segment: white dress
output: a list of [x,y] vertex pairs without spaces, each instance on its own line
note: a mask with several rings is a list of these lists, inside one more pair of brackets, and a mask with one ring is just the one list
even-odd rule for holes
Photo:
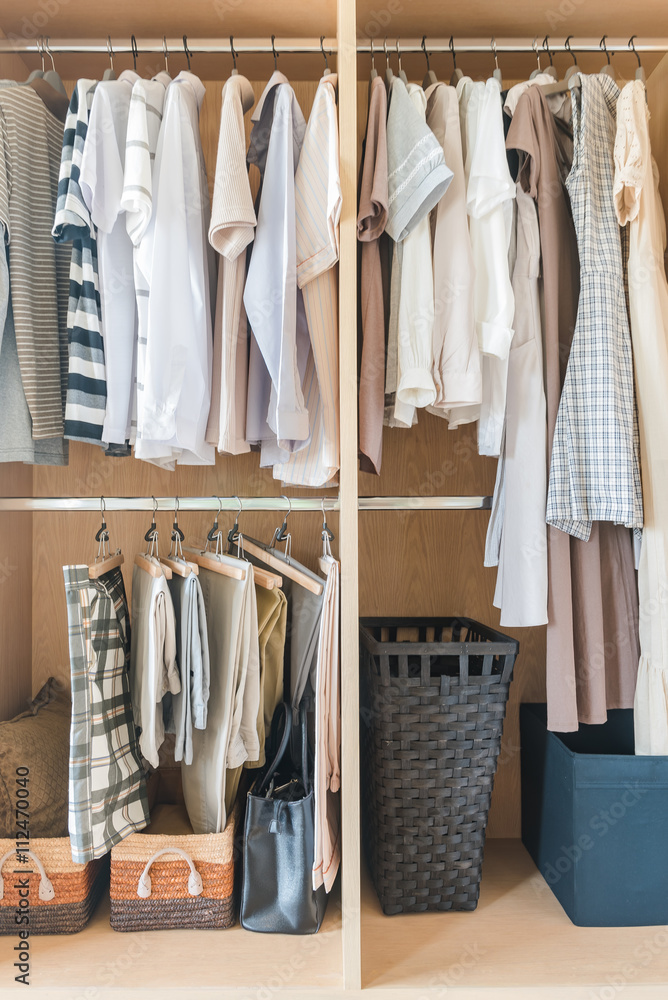
[[645,88],[639,80],[626,84],[618,99],[614,191],[615,207],[620,224],[630,226],[630,248],[628,272],[631,330],[639,423],[644,513],[644,527],[638,576],[640,657],[634,708],[636,754],[668,755],[668,411],[666,407],[666,386],[668,382],[668,287],[664,269],[665,221],[658,189],[658,173],[651,154]]

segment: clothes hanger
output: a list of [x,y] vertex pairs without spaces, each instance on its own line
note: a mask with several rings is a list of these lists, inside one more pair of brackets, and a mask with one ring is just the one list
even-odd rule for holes
[[535,78],[538,75],[542,73],[541,65],[540,60],[540,54],[537,45],[537,35],[532,42],[532,48],[536,56],[537,62],[537,68],[532,71],[529,78],[530,80]]
[[370,38],[371,54],[371,61],[370,82],[379,75],[378,74],[375,65],[375,56],[373,42],[373,38]]
[[184,578],[188,577],[192,573],[198,575],[199,569],[196,563],[190,563],[183,558],[182,542],[185,536],[178,524],[178,519],[179,501],[177,496],[175,502],[174,520],[170,540],[170,549],[167,557],[162,557],[160,561],[163,567],[168,567],[172,572]]
[[189,73],[191,70],[191,53],[188,47],[187,40],[187,36],[185,33],[183,36],[183,42],[184,52],[186,56],[188,69]]
[[396,41],[396,49],[398,57],[398,62],[399,76],[403,83],[407,86],[408,84],[407,76],[406,75],[402,68],[400,47],[399,46],[399,38]]
[[321,502],[321,506],[323,517],[323,522],[321,532],[322,541],[323,545],[322,554],[318,561],[319,569],[324,576],[328,575],[329,569],[329,560],[333,558],[331,550],[331,542],[336,537],[327,524],[325,508],[325,498],[323,497]]
[[547,34],[543,40],[543,48],[548,54],[550,65],[546,68],[545,73],[549,74],[556,81],[558,81],[558,73],[553,64],[553,55],[549,45],[549,37]]
[[[288,503],[288,510],[280,527],[275,530],[272,541],[268,547],[264,547],[244,537],[244,550],[266,565],[278,571],[281,575],[289,578],[311,592],[319,596],[323,590],[323,585],[306,574],[289,562],[291,550],[291,536],[287,529],[287,519],[291,511],[291,504],[289,498],[284,497]],[[286,543],[285,561],[276,557],[271,551],[278,541]]]
[[617,74],[611,62],[611,57],[606,45],[606,41],[607,35],[604,35],[601,40],[600,47],[605,53],[607,61],[599,72],[599,75],[606,75],[615,80],[617,79]]
[[138,48],[136,38],[134,34],[131,37],[131,48],[133,60],[133,69],[136,74],[137,68],[137,64]]
[[422,82],[422,86],[425,90],[430,86],[436,84],[438,81],[435,72],[430,67],[430,61],[429,54],[426,47],[426,36],[422,36],[421,47],[425,56],[427,65],[427,72]]
[[490,44],[494,56],[495,66],[492,77],[494,79],[499,83],[501,90],[503,89],[503,80],[501,71],[498,64],[497,52],[496,47],[495,38],[496,37],[492,36]]
[[[219,517],[223,507],[218,497],[219,506],[212,528],[208,531],[206,544],[204,550],[200,550],[187,546],[184,551],[188,554],[188,561],[192,561],[200,567],[236,580],[243,580],[246,574],[243,567],[234,565],[231,556],[227,562],[223,549],[222,537],[223,533],[219,526]],[[210,544],[215,541],[216,547],[214,552],[210,548]]]
[[[245,559],[245,538],[239,531],[239,526],[238,521],[243,508],[240,498],[237,495],[236,499],[239,505],[234,524],[228,533],[228,554],[233,555],[231,551],[233,545],[237,546],[238,558]],[[266,589],[271,590],[282,587],[283,582],[281,576],[262,569],[258,567],[253,566],[254,582]]]
[[573,65],[568,67],[564,76],[565,81],[569,81],[574,74],[579,72],[579,68],[577,62],[577,56],[572,50],[570,44],[570,40],[573,36],[571,35],[566,38],[565,45],[566,49],[573,59]]
[[158,507],[155,497],[153,497],[153,509],[151,526],[145,534],[144,538],[147,543],[147,549],[145,553],[139,553],[135,555],[134,564],[150,575],[155,578],[159,578],[163,577],[168,580],[172,578],[172,570],[167,566],[163,566],[159,560],[158,537],[158,532],[155,520],[155,514]]
[[30,73],[26,83],[30,84],[33,80],[44,77],[45,67],[43,43],[42,35],[37,40],[37,45],[41,60],[41,69],[34,70]]
[[392,83],[394,76],[392,69],[390,65],[388,52],[387,47],[387,38],[385,38],[383,44],[383,48],[386,61],[385,76],[385,83],[388,91]]
[[277,72],[277,62],[279,55],[276,49],[275,44],[275,35],[272,35],[271,38],[272,51],[274,62],[274,72]]
[[575,53],[571,50],[570,43],[571,35],[565,40],[565,48],[573,58],[574,64],[567,69],[563,80],[550,84],[542,84],[540,88],[545,97],[563,94],[580,87],[580,82],[579,69]]
[[124,558],[119,548],[113,555],[110,551],[109,540],[109,533],[105,519],[105,512],[106,506],[102,495],[100,501],[102,523],[94,538],[98,541],[98,551],[93,564],[88,566],[89,579],[96,579],[115,568],[120,567],[124,562]]
[[640,57],[636,50],[634,42],[636,35],[633,35],[629,41],[628,46],[633,52],[636,57],[638,63],[638,67],[635,74],[635,79],[641,81],[646,87],[646,73],[641,64]]
[[44,80],[63,96],[68,97],[68,95],[61,78],[55,69],[55,63],[53,55],[49,47],[49,36],[46,36],[44,43],[44,50],[51,60],[52,64],[52,69],[44,73]]
[[324,49],[323,43],[325,35],[320,36],[320,48],[323,56],[325,60],[325,68],[323,72],[323,78],[331,74],[328,62],[328,56]]
[[230,49],[233,62],[233,68],[230,75],[233,76],[238,75],[237,62],[237,54],[234,48],[233,39],[233,35],[230,35]]
[[456,52],[455,52],[453,36],[450,36],[449,45],[453,60],[453,73],[450,80],[450,86],[456,87],[459,82],[463,77],[463,71],[457,67],[456,60]]
[[113,63],[114,54],[110,37],[108,34],[107,41],[107,49],[110,61],[110,67],[104,71],[103,77],[103,81],[114,81],[117,79]]

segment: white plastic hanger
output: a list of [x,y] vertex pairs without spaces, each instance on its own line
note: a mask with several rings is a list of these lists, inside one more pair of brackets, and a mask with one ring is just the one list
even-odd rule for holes
[[111,38],[108,34],[107,39],[107,49],[110,61],[110,67],[104,71],[103,77],[103,81],[114,81],[117,79],[113,63],[114,54],[111,42]]
[[110,551],[108,530],[105,518],[106,504],[102,495],[100,501],[102,524],[95,537],[98,542],[98,551],[93,564],[88,567],[89,579],[96,579],[115,568],[120,567],[124,562],[124,558],[119,548],[113,555]]
[[570,35],[566,40],[564,44],[566,49],[572,57],[574,64],[568,67],[563,80],[550,84],[541,85],[541,90],[546,97],[553,95],[558,95],[563,94],[580,86],[579,68],[577,64],[577,58],[570,46],[570,39],[574,36]]

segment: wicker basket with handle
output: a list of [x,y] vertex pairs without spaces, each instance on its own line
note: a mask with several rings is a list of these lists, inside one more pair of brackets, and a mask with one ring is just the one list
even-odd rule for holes
[[[20,851],[21,861],[17,855],[15,840],[0,839],[0,933],[16,935],[20,929],[29,930],[31,934],[66,934],[79,932],[86,926],[109,881],[109,860],[107,856],[81,864],[72,861],[70,841],[68,837],[58,838],[36,838],[30,841],[30,849]],[[27,915],[29,923],[16,921],[19,914]]]
[[135,833],[113,847],[111,854],[110,923],[114,930],[127,931],[185,928],[229,928],[235,923],[234,900],[234,816],[230,816],[222,833],[199,835],[175,835]]
[[486,826],[512,672],[520,643],[481,624],[465,618],[383,619],[361,620],[363,831],[365,851],[378,896],[386,914],[430,910],[475,909],[478,899]]

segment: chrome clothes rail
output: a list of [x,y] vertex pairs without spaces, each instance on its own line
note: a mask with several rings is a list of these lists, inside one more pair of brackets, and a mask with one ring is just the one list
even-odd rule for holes
[[[241,501],[243,514],[254,511],[322,511],[323,501],[325,511],[338,511],[339,499],[335,496],[311,498],[297,497],[242,497],[222,497],[210,496],[200,497],[178,496],[179,511],[215,511],[219,509],[226,511],[238,511]],[[358,497],[359,510],[464,510],[489,509],[491,505],[491,496],[393,496],[377,497]],[[0,511],[100,511],[100,496],[89,497],[28,497],[0,498]],[[161,511],[174,511],[176,497],[112,497],[104,495],[104,502],[106,511],[150,511],[154,509]]]

